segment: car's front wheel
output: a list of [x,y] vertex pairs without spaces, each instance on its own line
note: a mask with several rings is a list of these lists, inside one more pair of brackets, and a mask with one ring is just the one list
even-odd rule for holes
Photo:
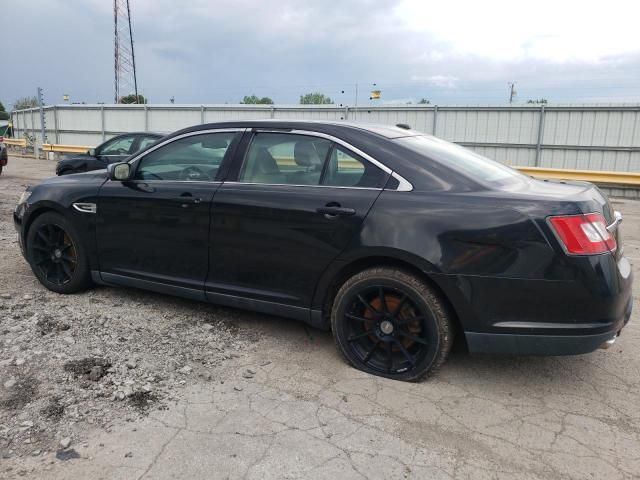
[[332,329],[338,349],[353,366],[369,373],[398,380],[415,381],[431,372],[445,361],[453,342],[453,321],[445,304],[434,289],[422,279],[402,270],[385,267],[377,267],[360,272],[345,282],[338,292],[334,301],[331,316]]
[[87,288],[91,283],[89,267],[85,249],[75,228],[66,218],[57,213],[47,212],[36,218],[31,225],[27,233],[26,244],[27,257],[33,271],[39,280],[46,288],[59,293],[74,293]]

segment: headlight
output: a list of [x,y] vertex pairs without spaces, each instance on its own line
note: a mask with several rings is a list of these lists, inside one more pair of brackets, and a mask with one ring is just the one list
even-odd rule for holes
[[18,204],[19,205],[26,203],[32,193],[29,189],[28,189],[24,191],[20,197]]

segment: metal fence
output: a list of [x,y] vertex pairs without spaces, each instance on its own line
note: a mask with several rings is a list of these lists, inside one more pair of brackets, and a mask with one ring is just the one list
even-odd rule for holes
[[[191,125],[229,120],[278,118],[284,119],[333,120],[341,119],[384,124],[405,123],[416,129],[471,148],[479,153],[514,166],[535,166],[553,168],[640,172],[640,104],[628,105],[596,105],[446,106],[427,105],[411,106],[352,107],[297,105],[293,106],[249,105],[57,105],[44,108],[46,140],[50,143],[93,146],[116,134],[134,131],[170,132]],[[12,118],[16,137],[22,137],[26,133],[34,137],[38,145],[42,144],[39,109],[13,111]]]

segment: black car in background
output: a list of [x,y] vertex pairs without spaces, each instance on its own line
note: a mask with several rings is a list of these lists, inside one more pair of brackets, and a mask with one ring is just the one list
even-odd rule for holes
[[5,167],[8,163],[8,152],[6,147],[7,146],[2,143],[0,143],[0,174],[2,173],[3,167]]
[[0,136],[0,174],[2,173],[3,167],[7,165],[8,163],[8,153],[6,145],[3,142],[4,138]]
[[60,160],[56,167],[56,175],[62,175],[104,169],[108,164],[120,162],[124,160],[132,154],[144,149],[162,137],[163,135],[154,133],[144,132],[138,133],[128,133],[116,136],[83,154],[69,155]]
[[203,125],[178,131],[123,163],[112,164],[104,171],[48,179],[24,193],[13,215],[23,253],[41,284],[58,293],[73,293],[89,287],[92,283],[133,287],[298,319],[317,327],[332,330],[338,349],[351,364],[367,372],[400,380],[416,380],[444,362],[457,335],[470,351],[527,355],[560,355],[585,353],[612,344],[630,317],[632,272],[621,246],[620,216],[594,184],[536,180],[454,144],[406,128],[325,122],[277,121],[242,121]]

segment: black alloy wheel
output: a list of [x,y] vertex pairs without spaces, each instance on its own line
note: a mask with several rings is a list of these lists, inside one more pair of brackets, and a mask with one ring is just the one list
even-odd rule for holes
[[429,286],[420,279],[402,271],[388,268],[375,268],[357,274],[344,284],[336,297],[332,317],[333,330],[338,348],[354,366],[369,373],[401,380],[416,380],[442,363],[450,350],[453,338],[453,334],[448,313],[443,303]]
[[35,219],[28,230],[26,240],[26,251],[28,260],[36,276],[45,287],[59,293],[74,293],[84,289],[91,285],[89,266],[84,249],[74,225],[67,219],[58,213],[46,212]]
[[57,285],[64,285],[72,280],[77,264],[77,251],[71,239],[65,231],[60,225],[52,224],[46,224],[39,227],[33,240],[31,247],[33,250],[33,261],[35,266],[40,270],[41,274],[47,281]]

